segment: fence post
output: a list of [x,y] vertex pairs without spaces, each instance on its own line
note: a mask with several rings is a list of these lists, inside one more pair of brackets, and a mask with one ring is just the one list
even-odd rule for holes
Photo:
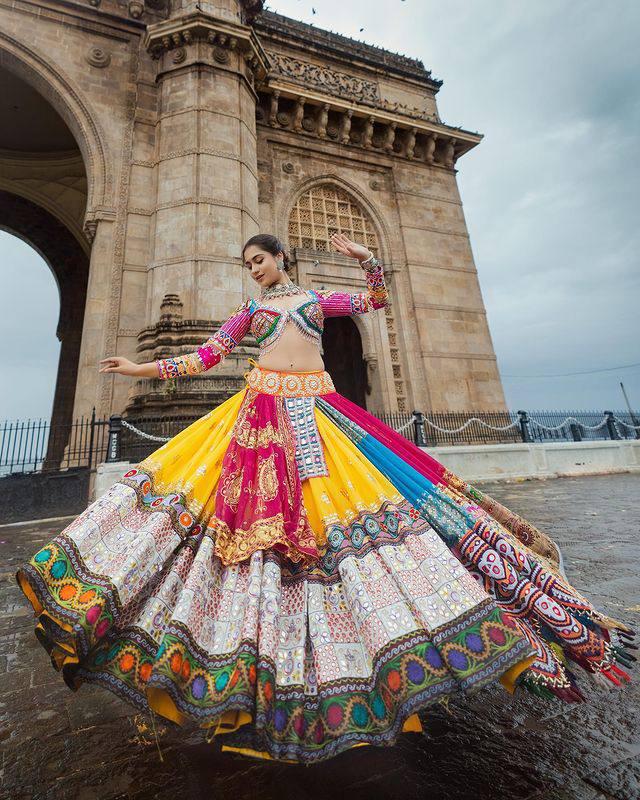
[[529,422],[527,412],[523,410],[518,410],[517,412],[520,418],[520,425],[522,440],[525,443],[530,443],[533,441],[529,430],[528,424]]
[[120,460],[120,452],[122,423],[122,419],[121,415],[111,415],[109,419],[109,427],[107,453],[107,462],[114,462]]
[[414,440],[417,446],[423,447],[427,445],[424,427],[424,416],[422,412],[414,410],[413,412],[414,434]]
[[574,441],[582,441],[582,437],[579,425],[574,422],[570,423],[570,428]]
[[90,437],[89,444],[88,463],[88,467],[91,471],[94,444],[94,440],[96,415],[95,405],[92,410],[90,425]]
[[618,440],[621,438],[617,430],[613,416],[613,412],[605,410],[604,413],[607,418],[607,426],[610,436],[612,440]]

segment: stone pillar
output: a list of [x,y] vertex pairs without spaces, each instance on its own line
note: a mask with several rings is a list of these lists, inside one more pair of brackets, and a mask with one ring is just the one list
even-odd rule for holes
[[[75,295],[72,290],[66,292],[61,305],[61,312],[56,334],[61,344],[51,420],[51,432],[48,443],[44,465],[44,469],[55,469],[59,467],[64,456],[68,438],[72,430],[74,394],[75,394],[81,338],[82,322],[84,314],[84,293],[81,288]],[[75,304],[69,300],[76,300]],[[86,416],[90,418],[90,412]]]
[[242,23],[242,5],[234,0],[214,3],[199,2],[200,12],[193,3],[180,3],[170,18],[147,28],[144,45],[157,61],[158,107],[157,145],[157,193],[154,212],[155,221],[146,314],[149,326],[156,321],[166,294],[178,293],[183,303],[185,320],[223,320],[246,297],[248,286],[241,263],[241,248],[244,241],[259,230],[255,112],[257,97],[253,83],[267,74],[267,59],[251,27]]
[[266,74],[266,58],[251,28],[240,23],[239,2],[199,3],[204,12],[190,11],[192,4],[184,2],[170,19],[147,28],[146,47],[158,60],[157,194],[155,208],[155,228],[146,320],[150,324],[157,319],[164,295],[177,292],[183,301],[185,319],[223,319],[242,301],[246,289],[240,260],[242,243],[258,230],[258,181],[255,119],[256,93],[253,87],[255,76]]

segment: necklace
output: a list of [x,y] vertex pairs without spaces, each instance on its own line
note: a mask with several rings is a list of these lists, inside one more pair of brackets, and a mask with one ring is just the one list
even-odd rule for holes
[[261,292],[260,299],[270,299],[274,297],[296,295],[305,293],[305,290],[293,283],[287,284],[278,284],[272,288],[272,286]]

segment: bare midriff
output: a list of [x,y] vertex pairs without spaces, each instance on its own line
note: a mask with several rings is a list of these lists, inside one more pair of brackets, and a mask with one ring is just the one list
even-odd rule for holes
[[[260,356],[258,363],[261,367],[278,371],[309,371],[324,370],[325,366],[318,346],[304,337],[292,320],[289,318],[276,345],[270,350]],[[301,303],[302,297],[298,295],[278,298],[271,301],[267,301],[269,306],[283,310],[293,308]]]

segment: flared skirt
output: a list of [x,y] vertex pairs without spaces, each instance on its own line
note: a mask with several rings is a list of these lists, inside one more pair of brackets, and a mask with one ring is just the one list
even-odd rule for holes
[[196,725],[223,748],[256,757],[310,765],[358,745],[393,745],[400,734],[422,731],[417,712],[460,691],[469,694],[497,680],[507,693],[523,690],[569,702],[585,699],[568,664],[577,665],[598,681],[627,682],[632,629],[596,610],[567,580],[556,544],[536,527],[469,484],[385,424],[335,391],[328,373],[276,373],[256,367],[247,376],[247,386],[137,463],[17,571],[16,579],[37,614],[36,635],[72,690],[89,681],[106,687],[142,711],[152,711],[179,725]]

